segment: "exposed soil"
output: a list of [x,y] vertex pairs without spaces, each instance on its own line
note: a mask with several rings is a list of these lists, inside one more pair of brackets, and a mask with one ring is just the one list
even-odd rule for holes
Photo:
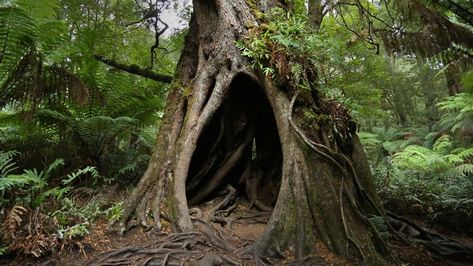
[[[213,242],[204,235],[197,232],[185,235],[176,235],[172,233],[168,223],[163,223],[163,228],[160,233],[153,229],[146,230],[142,227],[131,228],[123,237],[107,230],[108,223],[105,219],[98,220],[91,229],[90,234],[83,238],[63,247],[58,251],[41,258],[35,258],[14,254],[0,259],[0,265],[86,265],[92,263],[91,265],[164,265],[179,265],[178,261],[186,265],[203,265],[205,261],[214,263],[221,260],[221,265],[256,265],[255,261],[251,254],[243,255],[243,251],[260,237],[270,216],[270,212],[263,212],[250,205],[246,200],[238,199],[234,201],[236,207],[227,218],[229,218],[228,222],[210,223],[222,237],[237,249],[226,251],[216,247]],[[397,259],[404,265],[469,265],[468,262],[448,262],[435,257],[424,247],[419,245],[411,245],[395,240],[390,240],[388,244]],[[317,252],[306,258],[302,261],[294,262],[294,254],[288,251],[282,251],[284,259],[264,261],[274,265],[357,265],[357,263],[351,263],[332,254],[320,243],[315,243]],[[441,232],[463,244],[473,244],[473,238],[444,230]],[[218,198],[197,207],[204,212],[212,208],[221,198]],[[117,258],[112,257],[101,262],[99,261],[116,250],[123,253],[123,257]],[[417,224],[430,230],[431,226],[420,220],[415,220]]]

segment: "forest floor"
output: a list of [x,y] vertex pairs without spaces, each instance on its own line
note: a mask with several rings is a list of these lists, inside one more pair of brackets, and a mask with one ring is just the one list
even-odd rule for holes
[[[236,249],[228,251],[217,248],[201,234],[173,234],[168,224],[164,223],[163,228],[160,232],[153,229],[146,229],[138,226],[131,229],[122,236],[108,230],[108,222],[105,218],[100,219],[92,226],[89,234],[82,238],[69,243],[59,248],[60,250],[39,258],[15,254],[0,258],[0,265],[179,265],[179,261],[186,265],[198,265],[205,261],[221,262],[221,265],[255,265],[254,261],[251,255],[237,255],[243,250],[257,240],[264,231],[270,213],[258,211],[250,207],[248,202],[241,200],[236,200],[235,208],[231,213],[232,220],[231,227],[224,223],[211,223],[221,237],[225,239]],[[416,244],[409,245],[397,240],[389,239],[388,244],[394,255],[404,265],[472,265],[473,263],[446,261],[436,257],[423,246]],[[316,243],[317,252],[309,257],[303,262],[293,263],[294,255],[284,251],[286,259],[277,261],[267,261],[272,265],[356,265],[333,255],[320,243]],[[464,235],[425,222],[424,218],[410,216],[409,219],[426,230],[439,233],[460,243],[467,245],[473,245],[473,236]],[[203,210],[210,208],[216,202],[211,202],[198,207]],[[114,193],[117,197],[125,197],[126,193]],[[204,227],[211,224],[205,222]]]

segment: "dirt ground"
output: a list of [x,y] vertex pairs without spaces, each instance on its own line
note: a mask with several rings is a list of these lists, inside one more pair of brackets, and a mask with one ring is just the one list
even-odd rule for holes
[[[146,230],[142,227],[135,227],[122,236],[107,230],[108,222],[102,219],[96,222],[87,236],[71,244],[62,247],[58,251],[38,259],[17,255],[0,258],[0,265],[140,265],[196,265],[204,260],[211,259],[229,258],[221,262],[221,265],[255,265],[255,259],[250,255],[241,255],[243,250],[257,240],[263,232],[270,214],[258,211],[250,207],[247,201],[238,201],[235,209],[231,215],[234,219],[230,229],[228,224],[220,224],[212,223],[221,237],[231,243],[237,250],[223,252],[219,249],[215,249],[212,244],[205,240],[202,235],[174,235],[166,223],[160,233],[153,229]],[[390,240],[388,244],[394,255],[403,265],[431,265],[435,266],[446,265],[473,265],[473,262],[447,262],[433,256],[425,247],[418,245],[409,245],[400,241]],[[339,258],[332,254],[320,243],[316,243],[316,253],[308,257],[304,261],[294,262],[294,256],[288,252],[283,253],[287,257],[283,260],[265,262],[274,265],[357,265]],[[443,230],[442,233],[464,244],[473,244],[473,237]],[[109,258],[105,261],[103,258],[117,251],[124,256],[119,259]],[[420,220],[415,220],[417,224],[430,230],[429,225]],[[199,206],[203,210],[212,205],[211,201],[208,206]]]

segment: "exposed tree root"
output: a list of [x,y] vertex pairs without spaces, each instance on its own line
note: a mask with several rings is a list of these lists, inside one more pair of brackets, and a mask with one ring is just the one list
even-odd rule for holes
[[[127,247],[105,253],[95,259],[88,264],[89,266],[108,265],[181,265],[185,264],[196,265],[233,265],[252,264],[250,256],[246,257],[239,254],[242,248],[248,244],[247,242],[237,236],[232,232],[224,229],[213,223],[219,223],[230,215],[236,206],[233,202],[237,191],[232,187],[228,185],[226,195],[219,201],[205,211],[198,208],[191,209],[192,218],[195,228],[199,231],[183,233],[159,234],[160,240],[150,245],[142,247]],[[246,219],[253,219],[264,216],[269,217],[269,213],[257,213],[253,211],[254,215],[240,217],[242,221]],[[235,239],[238,239],[236,246]]]
[[[339,191],[340,209],[346,236],[358,250],[363,258],[365,257],[359,243],[353,238],[345,220],[343,198],[345,194],[348,199],[348,203],[362,221],[369,223],[371,227],[375,226],[370,222],[357,204],[351,190],[346,187],[345,178],[352,178],[357,190],[372,206],[380,216],[384,218],[386,224],[392,233],[399,239],[409,244],[416,242],[425,246],[438,257],[449,260],[460,260],[469,261],[473,260],[473,246],[465,246],[451,239],[449,239],[441,235],[424,230],[412,222],[402,217],[397,216],[391,213],[386,214],[363,189],[359,181],[357,172],[348,158],[343,153],[334,151],[325,145],[315,142],[308,138],[305,134],[295,123],[292,117],[293,110],[295,102],[300,92],[296,92],[291,101],[290,105],[288,118],[291,126],[301,139],[308,146],[318,154],[332,163],[341,171],[345,177],[341,182]],[[340,160],[349,167],[348,168],[341,165]],[[380,237],[379,241],[384,242]],[[351,171],[347,173],[346,169]]]
[[406,239],[423,245],[436,256],[447,260],[460,261],[473,261],[473,246],[464,245],[456,241],[439,234],[428,231],[420,227],[414,223],[403,217],[395,215],[395,214],[388,212],[388,219],[387,221],[392,227],[397,229],[398,233],[403,235]]

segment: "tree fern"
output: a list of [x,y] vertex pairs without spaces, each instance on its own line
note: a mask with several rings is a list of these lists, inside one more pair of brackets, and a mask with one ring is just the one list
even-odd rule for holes
[[469,148],[461,148],[454,151],[458,154],[459,158],[460,157],[464,160],[469,160],[473,158],[473,147]]
[[3,83],[8,74],[16,65],[19,60],[34,43],[36,28],[34,20],[22,9],[15,7],[0,7],[0,83]]
[[[57,101],[70,100],[84,103],[88,95],[87,87],[77,76],[60,65],[68,55],[66,49],[58,49],[62,46],[68,47],[70,42],[67,25],[62,21],[55,19],[59,4],[57,0],[44,0],[39,6],[36,1],[26,0],[18,0],[5,7],[0,7],[0,44],[2,48],[0,55],[0,106],[13,102],[21,102],[23,106],[36,107],[42,101],[47,98]],[[57,51],[64,51],[59,57]]]
[[438,104],[439,109],[444,112],[441,117],[440,124],[452,132],[457,133],[462,131],[471,132],[473,131],[473,94],[467,93],[463,93],[447,98]]
[[427,148],[422,146],[415,145],[411,145],[406,148],[402,151],[395,154],[393,158],[394,162],[401,168],[407,168],[423,170],[427,170],[432,162],[438,163],[440,159],[438,154]]
[[156,140],[158,129],[156,126],[150,126],[140,130],[139,135],[139,140],[142,145],[151,150],[154,146]]
[[458,165],[456,168],[458,171],[466,175],[473,175],[473,164],[460,164],[462,165]]
[[426,173],[430,172],[431,173],[435,172],[439,175],[443,175],[450,178],[457,176],[461,176],[471,174],[472,167],[471,160],[473,156],[473,148],[459,148],[452,150],[453,145],[448,135],[444,135],[437,140],[431,149],[422,146],[412,145],[397,153],[393,157],[393,162],[399,167],[406,169],[413,169],[422,171]]
[[84,120],[77,123],[77,132],[79,133],[80,137],[89,148],[91,153],[95,155],[100,155],[107,145],[116,137],[120,135],[124,134],[135,126],[136,126],[137,120],[127,117],[112,118],[107,116],[96,116]]

